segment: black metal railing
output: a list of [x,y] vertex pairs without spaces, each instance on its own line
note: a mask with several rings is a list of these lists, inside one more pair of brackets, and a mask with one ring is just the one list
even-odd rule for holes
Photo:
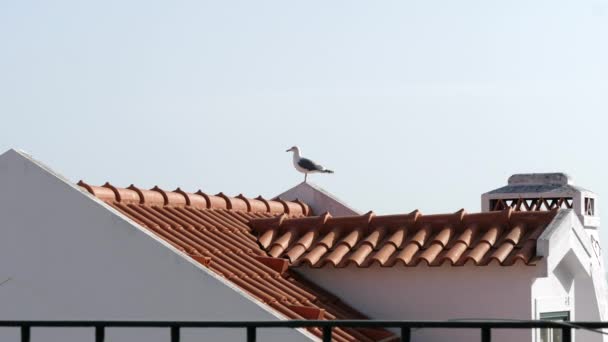
[[569,322],[547,321],[510,321],[506,320],[490,321],[470,320],[448,321],[403,321],[381,320],[286,320],[282,321],[206,321],[202,322],[188,321],[34,321],[0,321],[0,327],[18,327],[21,331],[21,342],[38,342],[30,339],[31,328],[46,327],[80,328],[85,327],[93,328],[95,332],[95,342],[105,342],[105,328],[165,328],[170,329],[170,342],[180,342],[180,329],[185,328],[240,328],[246,330],[246,342],[256,342],[258,328],[320,328],[322,332],[322,341],[327,342],[332,341],[332,328],[399,328],[401,341],[410,342],[412,329],[443,329],[447,328],[456,329],[480,329],[480,342],[491,342],[492,336],[492,329],[528,329],[545,328],[558,329],[562,335],[562,342],[572,342],[572,329],[579,329],[590,330],[602,334],[600,329],[608,328],[608,322]]

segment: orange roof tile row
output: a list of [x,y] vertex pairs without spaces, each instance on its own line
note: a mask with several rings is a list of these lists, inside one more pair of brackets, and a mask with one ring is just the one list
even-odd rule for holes
[[502,211],[468,214],[462,210],[452,214],[423,215],[418,211],[402,215],[375,216],[372,212],[359,216],[333,218],[329,214],[313,217],[290,218],[285,215],[251,220],[250,225],[257,234],[259,242],[272,257],[289,259],[293,266],[306,265],[313,267],[333,266],[342,267],[353,265],[360,267],[369,267],[375,264],[385,267],[400,265],[415,266],[421,263],[431,266],[439,266],[445,263],[454,266],[461,266],[470,263],[477,265],[487,265],[494,262],[504,266],[514,265],[518,261],[527,265],[534,265],[538,258],[536,254],[536,241],[555,215],[556,210],[544,212],[516,212],[510,208]]
[[[248,225],[249,220],[260,218],[270,218],[278,213],[298,217],[309,212],[308,206],[302,203],[281,201],[253,200],[242,197],[231,198],[223,195],[212,196],[199,193],[193,194],[180,191],[168,192],[155,188],[151,190],[142,190],[132,186],[126,189],[107,184],[102,187],[90,186],[80,181],[80,186],[147,229],[262,302],[291,319],[361,319],[365,317],[342,302],[337,298],[288,269],[286,260],[269,257],[257,242]],[[334,341],[374,341],[392,339],[393,335],[384,330],[336,329],[334,333]],[[317,336],[321,335],[320,329],[310,329]]]
[[274,214],[307,215],[311,212],[308,205],[298,200],[294,201],[285,201],[280,199],[274,200],[267,200],[259,196],[255,199],[244,197],[242,194],[234,197],[230,197],[222,193],[211,195],[205,193],[200,190],[195,193],[189,193],[184,191],[179,188],[173,191],[167,191],[162,189],[157,186],[149,190],[137,188],[133,184],[127,188],[118,188],[108,183],[101,186],[92,186],[81,181],[77,184],[98,198],[105,201],[114,201],[127,204],[134,203],[165,206],[189,206],[201,209],[224,209],[251,212],[265,212]]

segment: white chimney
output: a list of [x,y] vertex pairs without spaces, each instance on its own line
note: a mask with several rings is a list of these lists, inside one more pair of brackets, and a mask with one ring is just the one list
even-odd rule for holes
[[500,210],[510,207],[515,210],[522,211],[530,211],[551,210],[556,208],[565,209],[573,209],[588,232],[597,240],[599,239],[597,231],[600,225],[600,221],[598,209],[598,195],[588,190],[574,185],[573,179],[564,173],[535,173],[531,174],[515,174],[508,178],[508,185],[482,194],[482,212]]

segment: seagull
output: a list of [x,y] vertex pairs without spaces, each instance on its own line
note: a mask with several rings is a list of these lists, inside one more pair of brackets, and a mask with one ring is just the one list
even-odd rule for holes
[[322,166],[316,163],[309,159],[300,156],[300,150],[296,145],[286,150],[286,152],[293,152],[293,162],[295,169],[300,172],[305,174],[304,182],[306,182],[308,173],[334,173],[332,170],[326,169]]

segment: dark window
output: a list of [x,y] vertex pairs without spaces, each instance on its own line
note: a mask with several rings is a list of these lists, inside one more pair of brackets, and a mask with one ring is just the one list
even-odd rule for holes
[[[561,329],[541,329],[540,334],[540,342],[562,342],[562,333]],[[556,312],[540,313],[540,320],[561,321],[569,321],[570,317],[569,311],[562,311],[560,312]]]
[[595,213],[594,206],[594,198],[590,198],[586,197],[585,200],[585,215],[594,216],[594,211]]

